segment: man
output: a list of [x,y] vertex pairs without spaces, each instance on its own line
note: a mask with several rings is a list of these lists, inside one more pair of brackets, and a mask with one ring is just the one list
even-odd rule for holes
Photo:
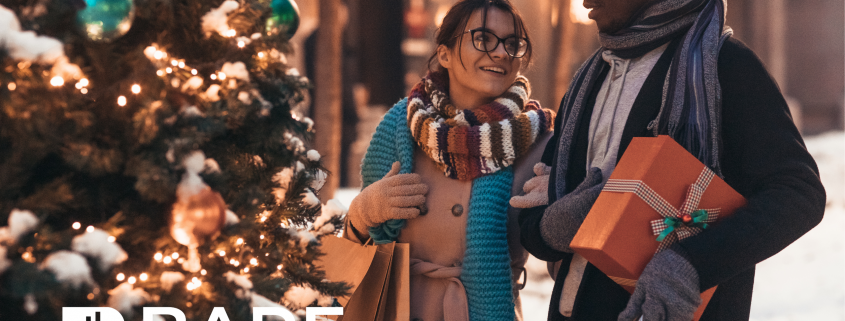
[[[584,6],[591,9],[590,18],[596,21],[602,46],[579,70],[560,106],[553,137],[548,144],[541,164],[534,169],[539,176],[525,185],[527,195],[512,199],[513,206],[527,208],[520,214],[521,242],[535,257],[558,264],[548,320],[633,320],[643,315],[644,320],[691,320],[700,301],[699,292],[719,285],[700,320],[747,320],[749,316],[755,265],[786,247],[821,221],[826,200],[814,160],[810,157],[792,120],[782,94],[757,57],[739,41],[730,37],[732,33],[724,24],[726,0],[585,0]],[[569,243],[633,137],[660,135],[670,135],[747,199],[747,205],[696,236],[688,237],[655,255],[643,272],[632,296],[580,256],[572,253]]]

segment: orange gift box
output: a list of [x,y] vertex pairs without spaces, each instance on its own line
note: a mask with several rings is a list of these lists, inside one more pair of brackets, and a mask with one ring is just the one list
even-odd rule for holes
[[[714,213],[707,222],[719,221],[747,203],[744,198],[717,176],[713,175],[703,164],[670,137],[662,135],[656,138],[634,138],[621,158],[600,195],[569,246],[632,294],[636,281],[661,244],[657,239],[659,233],[652,229],[652,224],[666,220],[666,213],[674,213],[678,221],[690,222],[689,211],[700,215],[701,209],[707,209],[706,214]],[[662,241],[669,242],[677,240],[679,235],[694,234],[698,232],[706,233],[706,229],[691,229],[679,226]],[[702,304],[696,312],[694,320],[698,320],[716,288],[714,287],[702,293]],[[660,214],[654,207],[661,208],[665,215]],[[697,204],[687,201],[694,198],[698,200]],[[693,185],[698,185],[697,193],[693,192]],[[665,202],[654,200],[662,197]]]

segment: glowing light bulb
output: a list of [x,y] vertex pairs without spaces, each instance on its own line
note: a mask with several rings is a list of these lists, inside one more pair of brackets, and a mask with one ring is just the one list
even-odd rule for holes
[[82,85],[84,87],[89,85],[89,80],[86,78],[82,78],[78,83]]
[[191,283],[200,283],[200,281],[197,277],[193,277],[191,281]]
[[64,80],[63,78],[59,76],[55,76],[50,80],[50,84],[55,87],[58,87],[63,85],[64,84]]
[[192,75],[197,75],[197,71],[196,69],[192,69],[191,72]]
[[75,86],[77,89],[81,89],[84,87],[80,84],[82,83],[77,82]]
[[165,69],[166,73],[170,74],[171,72],[172,74],[172,68],[168,67]]
[[86,232],[89,233],[93,232],[95,229],[94,227],[89,225],[86,229]]
[[216,80],[217,79],[217,75],[215,74],[211,74],[210,77],[212,80]]
[[218,76],[220,80],[225,80],[227,76],[226,75],[225,73],[221,72],[220,72]]
[[171,60],[171,64],[172,66],[176,66],[178,65],[178,61],[176,60]]
[[259,58],[264,58],[265,54],[264,52],[260,52],[257,54]]
[[119,273],[118,275],[117,273],[116,280],[119,281],[123,281],[125,279],[125,275],[123,273]]
[[127,103],[126,97],[121,95],[122,96],[119,96],[117,101],[118,105],[122,107],[126,105]]
[[244,241],[242,238],[239,238],[238,240],[237,238],[236,245],[241,245],[245,242]]
[[265,238],[264,235],[260,235],[260,239],[264,240],[263,239]]
[[160,70],[157,70],[156,74],[159,76],[163,76],[164,75],[164,71]]
[[221,250],[222,251],[218,251],[220,252],[218,253],[221,257],[226,255],[226,252]]
[[258,262],[256,258],[252,258],[250,261],[250,264],[254,266],[257,266],[258,264]]
[[142,273],[139,277],[140,281],[147,281],[148,279],[148,274],[144,273]]
[[117,240],[116,239],[114,236],[109,236],[108,238],[108,242],[113,243]]
[[141,88],[140,85],[136,84],[133,84],[131,88],[131,91],[135,94],[139,94],[141,92]]
[[88,89],[87,88],[83,88],[79,91],[83,94],[87,94],[88,93]]
[[164,53],[161,51],[156,51],[153,56],[154,56],[155,59],[162,59],[164,57]]
[[172,261],[172,259],[168,256],[163,258],[163,263],[168,264],[170,264]]
[[204,269],[203,269],[200,271],[201,275],[206,275],[207,273],[208,272]]
[[277,270],[281,270],[282,269],[282,265],[278,265],[277,268]]
[[17,87],[15,83],[13,82],[12,82],[8,84],[7,87],[10,91],[14,91],[16,88]]
[[179,253],[175,252],[173,253],[172,253],[171,257],[174,259],[178,259],[179,257]]
[[132,277],[129,277],[127,281],[128,281],[129,284],[135,284],[137,280],[136,279],[133,275]]
[[154,259],[157,261],[161,261],[163,256],[162,253],[157,253],[154,255]]
[[236,30],[232,29],[229,29],[225,34],[226,37],[233,37],[237,34]]
[[185,258],[180,258],[176,261],[180,264],[181,264],[185,262]]
[[245,42],[243,41],[239,41],[237,45],[240,48],[244,48],[245,46]]
[[76,222],[72,224],[72,228],[76,230],[80,229],[81,228],[81,224],[80,222]]
[[243,270],[244,273],[248,273],[249,271],[249,267],[245,267]]
[[180,61],[178,64],[179,69],[180,68],[184,68],[185,67],[185,63]]

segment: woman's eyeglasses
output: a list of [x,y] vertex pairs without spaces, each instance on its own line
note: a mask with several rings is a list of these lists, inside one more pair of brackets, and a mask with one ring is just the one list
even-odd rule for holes
[[526,38],[515,36],[511,36],[504,39],[500,38],[493,33],[484,29],[474,29],[463,32],[465,33],[469,32],[471,35],[472,42],[475,49],[485,53],[493,51],[498,47],[499,43],[503,44],[504,48],[508,55],[514,58],[521,58],[526,54],[528,42]]

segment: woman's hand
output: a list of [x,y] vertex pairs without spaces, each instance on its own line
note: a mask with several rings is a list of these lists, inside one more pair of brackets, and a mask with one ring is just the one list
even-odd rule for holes
[[515,208],[530,208],[548,204],[548,192],[549,178],[551,167],[541,162],[534,165],[533,170],[536,176],[525,182],[523,189],[525,194],[521,196],[515,196],[511,198],[510,205]]
[[348,214],[349,221],[356,230],[366,233],[367,229],[392,219],[411,219],[420,216],[420,208],[425,205],[428,186],[424,184],[418,174],[398,174],[400,167],[400,162],[394,162],[390,171],[381,179],[368,186],[351,202]]

